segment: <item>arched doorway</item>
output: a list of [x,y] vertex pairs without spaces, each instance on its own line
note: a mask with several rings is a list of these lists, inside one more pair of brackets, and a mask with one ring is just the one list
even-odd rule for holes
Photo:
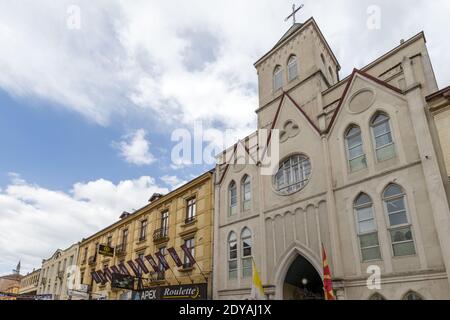
[[323,284],[321,276],[313,265],[305,258],[298,253],[290,266],[285,277],[283,287],[283,300],[317,300],[324,299]]

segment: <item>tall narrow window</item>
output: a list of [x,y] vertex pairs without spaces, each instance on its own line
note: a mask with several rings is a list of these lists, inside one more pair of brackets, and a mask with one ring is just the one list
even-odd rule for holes
[[237,272],[238,268],[237,263],[237,238],[235,233],[231,232],[229,235],[228,240],[228,275],[229,279],[236,279],[237,277]]
[[124,229],[126,230],[123,230],[122,235],[122,249],[125,250],[127,245],[128,237],[128,229]]
[[168,210],[161,212],[161,237],[166,237],[168,236],[169,220],[169,212]]
[[144,241],[146,239],[147,225],[147,220],[145,219],[140,222],[139,237],[139,241]]
[[[193,257],[195,257],[195,240],[194,238],[190,238],[190,239],[185,240],[185,243],[186,247],[190,252]],[[185,253],[184,258],[184,268],[189,268],[193,266],[192,263],[187,255]]]
[[377,260],[381,258],[377,229],[373,212],[373,204],[369,196],[363,193],[358,196],[354,204],[354,209],[356,214],[358,227],[358,234],[362,258],[363,261]]
[[194,221],[196,213],[196,198],[194,197],[189,199],[188,199],[186,203],[186,221],[184,222],[188,223]]
[[363,147],[361,132],[360,127],[353,125],[347,131],[345,137],[348,158],[350,170],[353,172],[363,169],[367,167],[366,158]]
[[283,85],[283,74],[281,66],[277,66],[274,70],[273,77],[273,84],[274,92],[280,89]]
[[[164,280],[165,278],[165,269],[163,265],[162,265],[160,261],[158,261],[158,267],[159,271],[157,275],[157,280]],[[166,247],[162,247],[158,250],[161,255],[165,257],[166,253]]]
[[242,206],[244,211],[247,210],[249,210],[251,206],[251,180],[249,176],[247,175],[245,175],[242,181],[242,187],[241,185],[242,195]]
[[389,118],[386,114],[382,113],[378,113],[372,118],[371,125],[372,131],[374,138],[376,155],[379,162],[380,161],[387,160],[395,157],[395,150],[391,131]]
[[414,255],[416,253],[412,233],[411,226],[409,222],[408,217],[405,198],[405,194],[402,188],[398,185],[394,184],[390,184],[385,190],[383,194],[384,206],[388,217],[389,229],[394,256]]
[[[137,257],[140,261],[144,262],[145,260],[144,258],[145,254],[141,252],[140,254],[139,252]],[[137,264],[137,267],[140,275],[141,275],[145,272],[144,271],[140,266],[140,264]]]
[[247,228],[246,228],[242,231],[241,236],[241,241],[242,257],[241,255],[242,261],[242,276],[245,277],[251,277],[252,275],[252,235],[249,229]]
[[288,63],[288,80],[291,81],[297,78],[298,74],[298,68],[297,57],[294,55],[293,55],[289,58]]
[[232,181],[229,186],[229,191],[228,189],[229,197],[229,216],[235,215],[237,212],[237,187],[235,182],[233,181]]
[[107,239],[107,243],[106,241],[107,246],[111,247],[112,245],[112,236],[108,236]]

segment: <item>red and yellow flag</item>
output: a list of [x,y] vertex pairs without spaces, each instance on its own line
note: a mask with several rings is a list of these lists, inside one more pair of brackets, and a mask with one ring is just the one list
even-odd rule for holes
[[335,295],[334,297],[333,287],[330,268],[328,264],[326,253],[322,242],[322,249],[323,269],[323,286],[324,290],[325,300],[336,300]]

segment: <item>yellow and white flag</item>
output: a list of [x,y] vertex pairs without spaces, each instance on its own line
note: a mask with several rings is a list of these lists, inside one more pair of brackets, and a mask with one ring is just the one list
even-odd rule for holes
[[256,300],[266,300],[266,298],[260,277],[256,267],[255,261],[253,259],[252,261],[252,282],[251,299]]

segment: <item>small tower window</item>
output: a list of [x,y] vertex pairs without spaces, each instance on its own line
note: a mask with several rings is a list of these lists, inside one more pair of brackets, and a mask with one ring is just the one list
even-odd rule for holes
[[274,70],[273,77],[273,83],[274,91],[280,90],[283,85],[283,74],[281,66],[277,66]]
[[298,74],[297,56],[293,55],[289,58],[288,63],[288,80],[291,81],[297,78]]

